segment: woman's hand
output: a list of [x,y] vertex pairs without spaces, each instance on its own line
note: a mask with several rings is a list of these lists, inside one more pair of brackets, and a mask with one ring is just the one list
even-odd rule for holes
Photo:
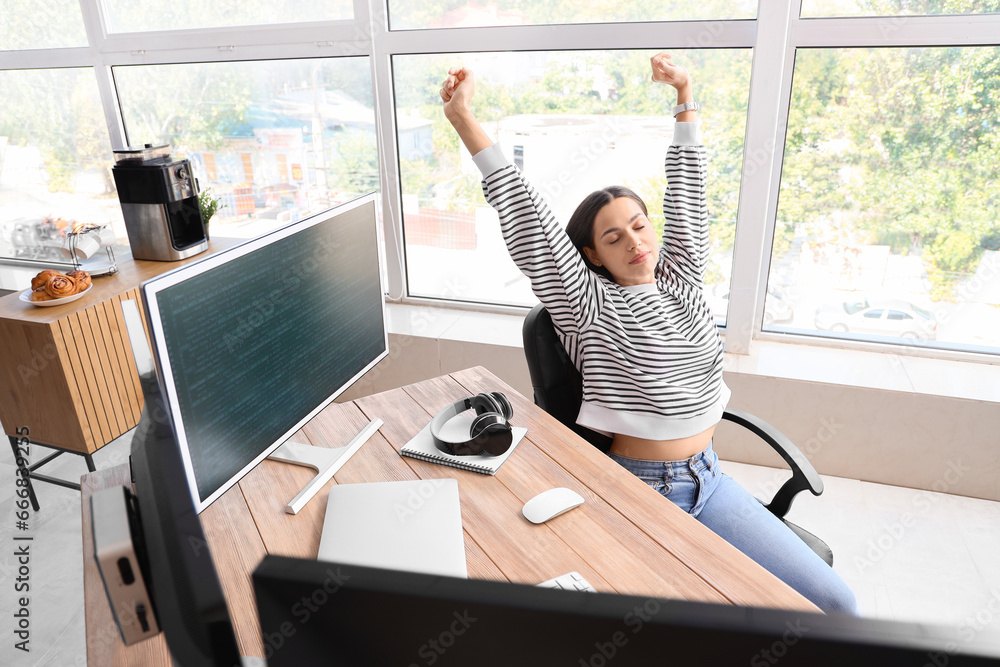
[[471,69],[464,68],[449,68],[448,76],[444,81],[439,92],[444,103],[443,108],[446,117],[453,120],[460,115],[471,112],[471,103],[474,92],[474,77]]
[[491,146],[493,142],[485,133],[479,124],[471,110],[471,103],[474,91],[474,77],[471,70],[464,68],[451,68],[439,92],[443,103],[443,110],[446,117],[451,123],[459,135],[462,141],[469,151],[473,155]]
[[686,69],[672,63],[671,55],[662,51],[651,58],[652,80],[658,82],[665,83],[680,91],[685,88],[690,88],[691,84],[691,79],[690,75]]

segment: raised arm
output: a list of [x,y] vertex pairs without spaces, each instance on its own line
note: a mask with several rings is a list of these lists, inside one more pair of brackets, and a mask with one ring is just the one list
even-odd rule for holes
[[471,109],[471,102],[474,92],[474,77],[472,71],[465,68],[451,68],[444,82],[440,91],[445,116],[453,126],[469,152],[474,155],[491,146],[493,142],[486,134],[475,117]]
[[[666,84],[676,89],[678,105],[694,101],[691,77],[685,68],[673,64],[670,54],[661,52],[651,58],[652,77],[653,81]],[[677,122],[697,122],[697,110],[689,110],[679,113],[676,117]]]
[[563,228],[558,224],[546,203],[516,167],[510,163],[484,131],[470,109],[474,90],[474,78],[470,69],[452,68],[439,92],[444,103],[444,112],[483,174],[483,192],[488,203],[498,212],[502,234],[512,260],[531,283],[533,292],[548,309],[559,330],[568,336],[578,332],[596,319],[604,300],[604,290],[597,275],[590,271]]
[[[665,159],[666,186],[663,199],[663,210],[665,221],[659,265],[664,272],[681,277],[699,288],[703,287],[710,248],[709,244],[706,181],[706,154],[699,136],[696,110],[686,110],[677,114],[673,140]],[[669,54],[661,53],[651,58],[652,80],[672,86],[677,90],[677,105],[694,101],[691,76],[684,68],[673,64]]]

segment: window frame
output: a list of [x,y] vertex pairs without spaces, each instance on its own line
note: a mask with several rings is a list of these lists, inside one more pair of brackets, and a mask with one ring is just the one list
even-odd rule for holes
[[801,17],[801,0],[772,0],[761,2],[755,19],[388,30],[387,0],[353,0],[354,18],[344,20],[134,33],[109,33],[102,0],[80,0],[89,46],[0,52],[0,69],[88,67],[94,70],[113,148],[124,148],[124,131],[110,68],[121,65],[351,56],[368,56],[372,72],[390,300],[492,312],[525,313],[523,308],[412,297],[406,294],[407,279],[402,237],[402,207],[391,61],[393,55],[442,53],[441,44],[449,44],[446,53],[481,51],[708,48],[750,48],[754,50],[727,324],[724,330],[727,353],[749,354],[754,341],[782,341],[808,345],[870,350],[996,364],[1000,356],[995,350],[934,347],[809,334],[762,331],[784,147],[796,51],[807,48],[921,46],[1000,46],[1000,14],[866,17]]

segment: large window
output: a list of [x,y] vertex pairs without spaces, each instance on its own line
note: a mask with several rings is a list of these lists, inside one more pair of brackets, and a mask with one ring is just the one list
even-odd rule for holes
[[222,200],[211,229],[223,228],[226,235],[248,236],[379,188],[379,179],[371,79],[368,58],[315,59],[116,67],[114,72],[129,144],[169,144],[173,155],[190,159],[202,190]]
[[[475,112],[507,158],[520,168],[563,225],[587,193],[610,184],[628,185],[645,200],[654,225],[662,226],[663,161],[674,130],[675,91],[650,81],[649,57],[663,49],[692,71],[707,157],[710,248],[706,296],[724,333],[728,370],[981,398],[977,377],[996,375],[1000,347],[1000,0],[277,0],[0,0],[0,290],[24,290],[42,268],[68,268],[62,245],[76,224],[111,225],[122,247],[128,240],[113,177],[114,149],[168,144],[172,155],[189,159],[200,187],[222,203],[211,223],[212,238],[254,236],[370,190],[379,190],[389,300],[454,308],[429,329],[420,308],[399,309],[415,331],[450,340],[471,324],[456,311],[523,312],[537,300],[501,239],[497,215],[484,199],[479,171],[442,112],[439,89],[449,67],[467,65],[477,73]],[[477,332],[485,343],[512,343],[518,332],[501,325],[497,332]],[[833,407],[807,417],[825,423],[839,416]],[[867,578],[858,598],[876,596]],[[865,364],[840,373],[840,364]]]
[[[111,224],[120,238],[126,236],[110,170],[113,162],[111,145],[93,70],[89,68],[0,71],[0,186],[0,258],[65,264],[70,260],[61,253],[66,234],[77,224]],[[4,278],[2,287],[9,290],[19,286],[8,284],[24,277]]]
[[995,115],[1000,99],[1000,47],[978,48],[810,49],[797,52],[787,137],[765,315],[786,301],[794,310],[793,320],[767,329],[812,331],[833,336],[919,341],[946,346],[1000,347],[1000,126]]
[[353,5],[351,0],[229,0],[106,0],[108,21],[111,32],[153,31],[247,25],[263,25],[281,23],[321,21],[353,18]]
[[[477,73],[475,112],[488,132],[546,200],[562,225],[588,193],[614,183],[628,186],[644,197],[655,225],[662,230],[663,159],[674,128],[669,111],[676,101],[674,89],[649,82],[649,58],[654,51],[591,51],[470,54],[443,56],[397,56],[394,60],[405,242],[410,294],[422,296],[525,306],[536,302],[527,280],[511,262],[501,239],[496,213],[485,202],[480,184],[481,176],[442,113],[438,89],[450,65],[465,64]],[[702,109],[704,139],[709,148],[709,205],[713,256],[706,278],[720,317],[725,316],[738,198],[751,59],[749,50],[719,50],[697,52],[677,51],[674,58],[695,73]]]
[[644,0],[621,0],[615,3],[565,0],[545,2],[541,0],[498,0],[489,2],[433,0],[419,3],[408,0],[389,0],[390,26],[395,30],[459,27],[643,21],[668,21],[734,19],[750,19],[756,16],[757,0],[668,0],[664,2],[648,2]]
[[641,194],[658,225],[664,178],[661,160],[672,135],[674,91],[649,82],[648,58],[665,48],[694,73],[707,160],[711,250],[706,292],[731,352],[749,352],[756,338],[775,338],[822,345],[880,347],[921,355],[952,356],[951,351],[1000,354],[1000,128],[996,119],[1000,86],[1000,0],[624,0],[618,3],[521,0],[201,0],[4,0],[0,29],[0,258],[58,260],[65,227],[77,222],[110,223],[126,239],[111,172],[114,147],[169,144],[174,155],[190,159],[201,188],[222,201],[211,228],[215,234],[250,236],[374,188],[382,192],[391,296],[497,310],[526,307],[535,301],[529,283],[508,258],[495,213],[484,201],[478,171],[442,113],[438,90],[448,67],[467,64],[478,73],[476,111],[490,134],[565,223],[584,195],[608,184],[624,184]]

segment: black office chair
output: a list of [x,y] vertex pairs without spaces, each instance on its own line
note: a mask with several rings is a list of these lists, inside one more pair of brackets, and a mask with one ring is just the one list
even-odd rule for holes
[[[533,388],[534,403],[606,454],[612,439],[575,423],[582,400],[582,377],[569,357],[558,338],[549,312],[539,303],[526,316],[522,330],[525,354]],[[833,565],[833,554],[828,545],[811,533],[784,519],[796,494],[807,489],[818,497],[824,490],[823,482],[811,464],[790,440],[771,425],[752,415],[738,410],[730,409],[724,412],[723,419],[731,421],[751,431],[778,452],[791,469],[792,475],[765,507],[781,520],[829,565]]]

